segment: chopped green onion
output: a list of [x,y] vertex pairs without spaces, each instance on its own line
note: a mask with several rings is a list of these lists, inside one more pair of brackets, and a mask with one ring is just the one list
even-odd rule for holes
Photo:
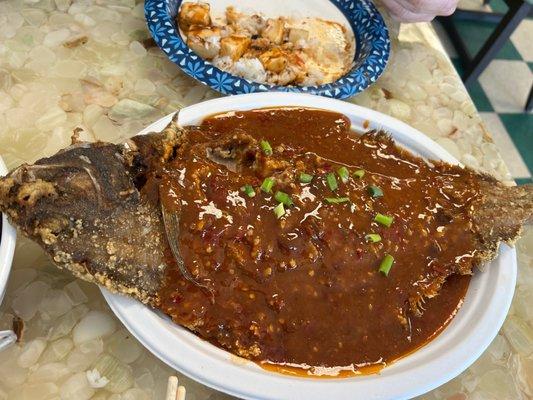
[[371,234],[367,234],[365,237],[365,239],[369,242],[375,243],[380,242],[382,238],[381,237],[379,234],[375,234],[373,233]]
[[369,185],[367,188],[367,190],[371,197],[375,198],[384,196],[383,195],[383,192],[381,188],[377,186],[373,185]]
[[386,276],[388,276],[394,262],[394,257],[388,254],[387,254],[381,262],[379,269],[379,271],[383,273]]
[[348,202],[351,200],[347,197],[343,197],[333,198],[326,197],[328,198],[325,198],[326,201],[331,204],[336,204]]
[[354,176],[360,179],[365,175],[365,170],[359,169],[361,170],[357,170],[353,173],[353,177]]
[[332,173],[328,173],[326,177],[327,183],[331,191],[335,191],[338,187],[337,181],[334,174]]
[[260,145],[265,155],[269,156],[273,154],[273,151],[271,146],[269,142],[265,140],[261,140],[260,143]]
[[387,227],[390,227],[393,221],[393,217],[381,214],[382,213],[377,213],[377,214],[374,219],[375,222],[379,222],[378,223]]
[[290,196],[286,193],[281,191],[277,191],[274,196],[275,200],[283,204],[288,207],[289,207],[294,204],[293,203]]
[[282,217],[285,213],[285,211],[283,203],[280,203],[273,209],[274,213],[278,219]]
[[270,193],[275,182],[274,178],[270,177],[266,177],[268,178],[265,178],[260,188],[265,192],[268,193]]
[[299,179],[301,183],[310,183],[312,181],[313,177],[314,176],[306,173],[300,173]]
[[245,193],[248,197],[253,197],[256,195],[255,191],[251,185],[248,184],[241,187],[241,191]]
[[343,183],[347,183],[349,179],[349,172],[348,170],[344,165],[337,170],[337,172],[340,178]]

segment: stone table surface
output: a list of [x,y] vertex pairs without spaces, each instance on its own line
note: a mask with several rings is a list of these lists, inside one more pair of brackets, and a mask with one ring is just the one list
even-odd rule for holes
[[[135,134],[148,124],[181,107],[220,95],[182,74],[150,40],[144,21],[142,0],[1,0],[0,5],[0,153],[9,168],[49,155],[68,145],[73,128],[82,127],[81,139],[91,140],[120,141]],[[108,308],[97,287],[76,280],[53,267],[38,247],[25,239],[19,238],[7,293],[0,310],[0,330],[11,327],[14,316],[21,317],[25,327],[22,341],[0,352],[0,399],[100,399],[120,400],[163,399],[168,377],[176,373],[187,390],[187,400],[230,398],[173,371],[148,352],[130,335]],[[510,175],[467,93],[429,23],[397,26],[391,22],[392,57],[385,73],[371,88],[348,101],[389,114],[413,126],[436,141],[464,164],[491,174],[502,180],[510,181]],[[510,313],[501,331],[481,358],[457,378],[420,398],[456,400],[527,399],[533,395],[533,333],[532,329],[533,279],[533,228],[527,228],[518,244],[519,270],[517,289]],[[95,367],[106,371],[104,380],[94,374]]]

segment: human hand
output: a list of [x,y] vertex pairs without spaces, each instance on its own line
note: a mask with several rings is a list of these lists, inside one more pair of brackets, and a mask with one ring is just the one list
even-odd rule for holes
[[431,21],[437,16],[446,16],[450,15],[455,11],[458,1],[459,0],[382,0],[381,3],[386,7],[393,18],[401,22],[420,22]]

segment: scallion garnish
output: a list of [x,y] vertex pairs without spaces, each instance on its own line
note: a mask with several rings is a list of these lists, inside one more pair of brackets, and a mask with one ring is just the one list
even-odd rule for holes
[[331,191],[335,191],[338,187],[337,181],[335,175],[332,173],[328,173],[326,177],[326,180],[329,187]]
[[271,146],[269,142],[265,140],[261,140],[260,143],[260,145],[265,155],[269,156],[273,154],[273,151]]
[[280,203],[273,209],[274,213],[278,219],[282,217],[285,213],[284,204],[282,203]]
[[290,196],[286,193],[281,191],[277,191],[274,196],[275,200],[283,204],[288,207],[289,207],[294,204],[293,203]]
[[365,239],[369,242],[376,243],[381,241],[381,235],[372,233],[370,234],[365,235]]
[[264,192],[269,193],[270,193],[275,182],[274,178],[270,177],[266,177],[260,187]]
[[349,179],[349,171],[344,165],[337,170],[337,172],[340,178],[343,183],[347,183]]
[[325,201],[331,204],[336,204],[348,202],[351,200],[347,197],[343,197],[333,198],[326,197],[328,198],[325,198]]
[[313,177],[314,176],[306,173],[300,173],[299,179],[301,183],[310,183],[312,181]]
[[394,257],[388,254],[382,259],[379,269],[379,271],[386,276],[388,276],[394,262]]
[[241,187],[241,191],[245,193],[248,197],[253,197],[256,195],[255,191],[251,185],[248,184]]
[[374,219],[375,222],[379,222],[378,223],[387,227],[390,227],[393,221],[393,217],[381,214],[382,213],[377,213],[377,214]]
[[358,178],[361,179],[365,174],[365,170],[359,169],[361,170],[356,170],[353,174],[353,176]]
[[381,188],[377,186],[373,185],[369,185],[367,188],[367,190],[371,197],[375,198],[384,196],[383,195],[383,192]]

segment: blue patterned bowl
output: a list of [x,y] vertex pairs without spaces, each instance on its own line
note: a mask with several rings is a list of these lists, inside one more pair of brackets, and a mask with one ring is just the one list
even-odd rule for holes
[[[235,76],[216,67],[209,62],[204,60],[191,50],[184,41],[174,21],[183,0],[145,0],[145,15],[148,27],[154,40],[167,56],[173,62],[188,75],[224,94],[242,94],[254,92],[279,91],[288,92],[301,92],[342,99],[350,97],[364,90],[382,74],[388,61],[390,50],[390,42],[387,28],[381,15],[377,10],[371,0],[329,0],[344,16],[352,28],[356,42],[356,50],[352,69],[347,74],[336,81],[329,84],[314,86],[281,86],[258,83]],[[316,1],[308,3],[317,5]],[[238,5],[237,1],[233,2]]]

